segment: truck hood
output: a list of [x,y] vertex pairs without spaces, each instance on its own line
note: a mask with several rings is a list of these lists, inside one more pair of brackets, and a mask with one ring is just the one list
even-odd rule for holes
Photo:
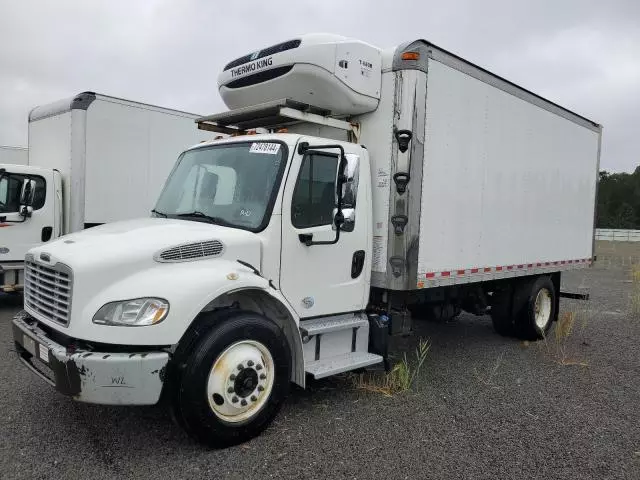
[[[233,282],[234,287],[255,283],[256,276],[236,260],[242,260],[260,269],[261,263],[261,241],[259,236],[247,231],[192,221],[153,218],[119,222],[96,227],[63,237],[51,243],[34,248],[29,253],[38,265],[31,274],[27,268],[26,276],[34,279],[26,281],[25,311],[52,328],[62,330],[70,337],[103,343],[138,345],[166,345],[176,343],[184,332],[184,320],[193,318],[198,301]],[[92,318],[100,307],[110,302],[143,297],[160,297],[171,303],[169,317],[151,330],[92,324]],[[69,274],[70,303],[62,301],[53,305],[45,295],[57,281],[43,266]],[[54,308],[67,311],[68,322],[64,325],[52,318],[51,312]],[[35,286],[29,294],[29,284],[33,281]],[[170,248],[169,255],[159,256]],[[30,303],[28,299],[31,294],[35,302]],[[195,288],[197,295],[189,296]]]
[[71,267],[76,278],[84,273],[97,273],[108,276],[113,274],[120,278],[147,265],[157,264],[153,257],[166,249],[183,245],[216,240],[222,243],[223,247],[222,253],[215,258],[226,258],[234,261],[240,259],[259,267],[261,260],[261,247],[259,237],[251,232],[200,222],[182,220],[150,218],[117,222],[103,225],[65,236],[53,242],[35,248],[29,251],[38,261],[53,265],[59,262]]

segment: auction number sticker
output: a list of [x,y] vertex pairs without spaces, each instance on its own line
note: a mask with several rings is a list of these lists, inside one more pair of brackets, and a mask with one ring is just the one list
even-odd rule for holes
[[39,353],[41,360],[42,360],[47,363],[49,363],[49,356],[48,349],[47,347],[43,345],[39,345]]
[[250,148],[250,153],[258,153],[274,155],[278,154],[280,147],[280,143],[274,143],[261,142],[257,143],[253,143]]

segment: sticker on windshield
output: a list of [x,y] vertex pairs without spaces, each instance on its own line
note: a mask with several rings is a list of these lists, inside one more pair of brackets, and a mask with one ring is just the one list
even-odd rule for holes
[[280,147],[280,143],[271,143],[262,142],[258,143],[253,143],[250,148],[250,153],[258,153],[274,155],[278,154]]

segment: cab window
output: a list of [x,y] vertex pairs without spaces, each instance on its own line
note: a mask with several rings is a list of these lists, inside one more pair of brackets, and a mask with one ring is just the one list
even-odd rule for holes
[[338,156],[313,153],[306,155],[303,159],[299,175],[294,190],[292,202],[292,225],[297,228],[306,228],[333,224],[333,211],[335,207],[335,186],[338,161]]
[[[15,213],[19,211],[20,203],[20,199],[23,181],[26,177],[25,175],[13,173],[5,173],[0,178],[0,213]],[[43,207],[46,199],[46,183],[43,177],[36,176],[28,177],[36,182],[35,190],[32,207],[34,211]]]

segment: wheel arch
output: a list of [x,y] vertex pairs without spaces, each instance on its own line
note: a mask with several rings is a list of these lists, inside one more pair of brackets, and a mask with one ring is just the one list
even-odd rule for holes
[[[302,345],[302,339],[300,334],[296,317],[283,301],[263,289],[254,287],[248,287],[229,291],[221,294],[211,301],[201,310],[200,314],[237,307],[242,310],[255,312],[268,318],[278,325],[285,335],[290,349],[292,362],[291,381],[303,388],[305,387],[305,380],[304,359]],[[199,314],[189,329],[197,327]]]

